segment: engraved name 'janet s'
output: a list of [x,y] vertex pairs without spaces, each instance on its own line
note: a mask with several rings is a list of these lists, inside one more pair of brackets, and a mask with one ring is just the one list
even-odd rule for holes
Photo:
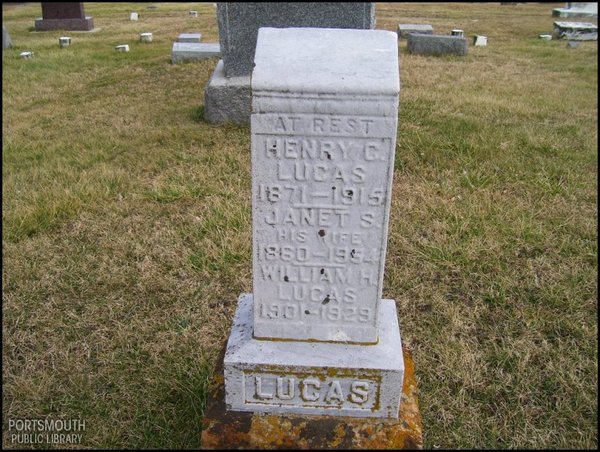
[[369,136],[373,129],[373,125],[376,119],[370,118],[325,115],[321,116],[293,115],[277,115],[272,118],[272,123],[269,128],[275,132],[292,133],[327,134],[343,134],[363,136]]
[[247,393],[246,402],[282,404],[289,403],[298,403],[305,406],[339,406],[370,409],[375,403],[378,386],[376,382],[356,379],[338,378],[320,378],[313,376],[303,377],[263,375],[246,376],[246,385]]
[[294,160],[344,161],[361,159],[367,162],[374,161],[383,161],[387,159],[384,151],[387,139],[371,140],[332,138],[324,138],[266,137],[264,143],[264,150],[267,158],[273,158]]

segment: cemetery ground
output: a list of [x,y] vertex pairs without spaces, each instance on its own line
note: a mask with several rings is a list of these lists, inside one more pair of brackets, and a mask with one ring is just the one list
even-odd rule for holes
[[[3,446],[14,448],[7,425],[8,419],[82,419],[86,423],[80,448],[198,448],[207,387],[218,353],[228,336],[239,293],[251,291],[251,224],[250,127],[207,124],[203,119],[203,91],[218,59],[171,65],[170,48],[180,32],[202,32],[204,42],[219,42],[214,5],[159,3],[153,11],[141,3],[85,3],[85,13],[93,17],[97,32],[31,32],[40,3],[3,7],[3,19],[15,46],[3,52],[2,100],[3,380]],[[470,40],[466,57],[427,57],[407,55],[405,39],[399,42],[401,90],[398,136],[383,297],[396,299],[403,342],[414,354],[426,448],[597,448],[597,356],[597,42],[585,42],[570,50],[564,41],[541,41],[537,35],[552,32],[551,4],[396,4],[376,5],[377,28],[396,31],[399,23],[432,23],[436,34],[462,28]],[[472,47],[473,34],[488,36],[488,47]],[[153,43],[139,43],[140,32],[153,32]],[[72,36],[72,46],[60,49],[58,37]],[[32,60],[18,58],[23,50],[35,51]],[[117,44],[130,44],[130,53],[116,52]],[[139,22],[129,22],[130,11],[140,12]],[[187,16],[195,8],[198,18]]]

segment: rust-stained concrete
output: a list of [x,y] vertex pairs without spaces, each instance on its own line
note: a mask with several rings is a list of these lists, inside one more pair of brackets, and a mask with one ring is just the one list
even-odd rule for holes
[[203,422],[201,445],[202,449],[423,449],[422,422],[418,406],[416,382],[414,366],[410,352],[404,346],[405,373],[399,419],[357,418],[325,416],[273,415],[258,413],[225,411],[224,381],[222,366],[225,348],[223,348],[214,377]]

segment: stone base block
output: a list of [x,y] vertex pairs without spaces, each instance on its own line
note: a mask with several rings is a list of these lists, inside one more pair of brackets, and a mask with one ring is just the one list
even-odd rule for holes
[[176,41],[181,42],[192,42],[199,43],[201,42],[202,34],[200,33],[181,33]]
[[187,61],[194,61],[208,59],[216,56],[220,56],[220,45],[217,43],[182,42],[174,42],[172,49],[172,63],[175,64]]
[[214,72],[205,89],[205,118],[208,122],[215,123],[225,123],[230,122],[240,124],[249,124],[250,120],[252,105],[252,93],[250,81],[251,76],[225,77],[223,60],[219,60]]
[[38,31],[65,30],[91,31],[94,27],[92,16],[86,16],[85,19],[80,18],[60,19],[45,19],[39,18],[35,20],[35,30]]
[[421,55],[454,55],[463,56],[467,54],[467,41],[465,37],[459,36],[437,35],[419,34],[411,33],[408,37],[408,43],[407,48],[409,53]]
[[407,38],[410,33],[429,34],[433,34],[433,29],[432,25],[428,24],[398,24],[398,34],[399,38]]
[[224,361],[226,405],[229,410],[293,414],[391,418],[398,416],[404,369],[401,341],[394,300],[381,300],[379,318],[379,342],[374,345],[259,339],[253,338],[253,294],[242,294],[239,299]]
[[225,390],[222,364],[225,351],[224,346],[214,374],[202,425],[201,448],[218,450],[229,449],[305,449],[343,449],[423,449],[422,421],[418,405],[417,384],[412,357],[407,348],[402,349],[405,368],[401,406],[398,419],[336,417],[332,416],[307,416],[228,411],[225,404]]

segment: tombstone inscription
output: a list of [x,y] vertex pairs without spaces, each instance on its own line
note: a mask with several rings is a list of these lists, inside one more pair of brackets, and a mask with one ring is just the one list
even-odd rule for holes
[[231,410],[369,417],[397,417],[405,368],[394,300],[381,300],[397,126],[399,85],[397,35],[389,31],[300,28],[260,28],[252,78],[253,108],[252,120],[253,294],[241,294],[224,361],[226,404]]

